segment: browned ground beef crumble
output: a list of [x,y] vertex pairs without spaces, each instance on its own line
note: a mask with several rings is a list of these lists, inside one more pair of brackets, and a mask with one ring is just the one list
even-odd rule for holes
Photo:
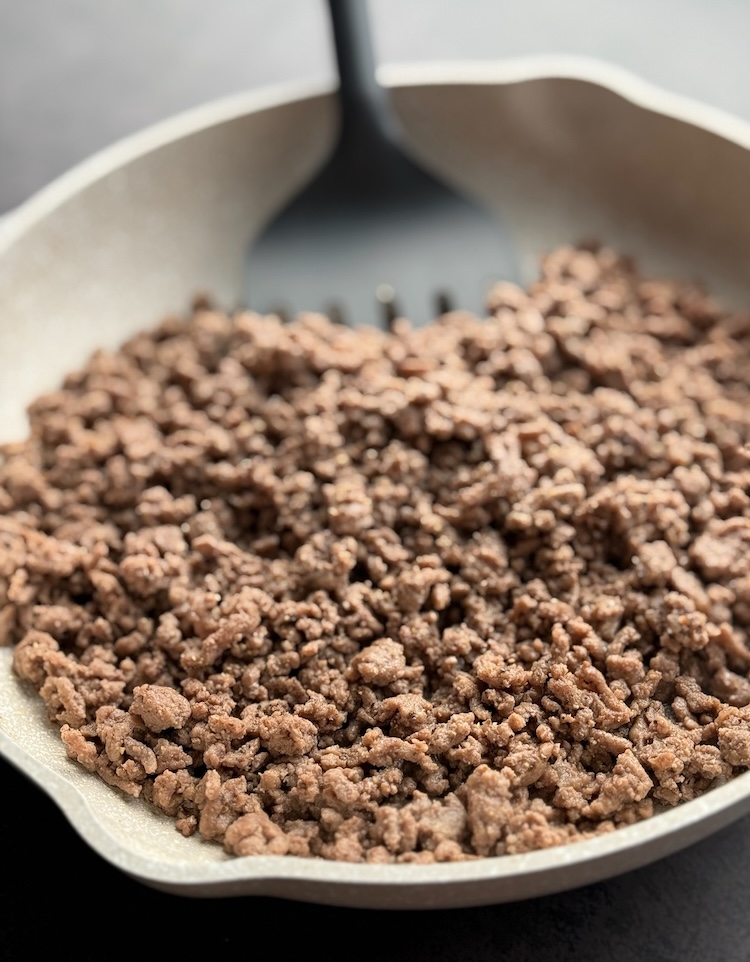
[[681,283],[641,280],[630,263],[604,248],[553,251],[529,292],[504,283],[491,291],[488,319],[453,311],[420,331],[399,320],[391,332],[347,329],[310,313],[285,326],[277,318],[204,309],[132,339],[117,353],[102,353],[31,407],[31,440],[3,447],[0,459],[0,639],[15,646],[15,671],[38,688],[72,758],[111,784],[175,818],[180,832],[217,840],[233,855],[275,853],[369,862],[431,862],[522,852],[591,837],[697,795],[750,767],[750,410],[748,317],[723,313],[702,293]]

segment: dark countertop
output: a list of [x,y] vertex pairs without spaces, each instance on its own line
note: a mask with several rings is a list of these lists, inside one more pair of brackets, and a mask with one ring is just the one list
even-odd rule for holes
[[84,925],[100,926],[129,951],[144,938],[149,948],[146,959],[156,958],[168,949],[171,960],[187,949],[193,959],[212,949],[212,958],[257,958],[262,947],[279,960],[300,958],[321,946],[323,955],[360,962],[497,962],[745,962],[750,956],[750,916],[747,891],[747,866],[750,861],[750,818],[746,818],[701,843],[643,869],[586,888],[523,902],[448,911],[375,911],[335,908],[260,897],[194,900],[156,892],[120,874],[81,842],[52,802],[5,763],[1,763],[3,824],[20,833],[23,825],[35,825],[34,836],[6,854],[4,874],[9,884],[4,897],[0,958],[14,960],[30,958],[31,949],[65,948],[81,962],[107,957],[95,938],[80,933]]
[[[291,903],[276,899],[192,900],[161,894],[123,876],[87,848],[48,798],[2,761],[2,821],[10,835],[21,835],[19,847],[6,840],[4,913],[0,958],[13,960],[64,947],[83,962],[109,954],[85,928],[89,921],[132,956],[146,942],[146,957],[184,952],[251,957],[267,946],[281,959],[322,947],[324,953],[361,960],[560,960],[624,962],[739,962],[750,958],[750,907],[746,889],[750,860],[750,816],[683,852],[635,872],[579,890],[520,903],[441,912],[374,912]],[[187,107],[241,89],[289,79],[331,77],[330,50],[320,3],[307,0],[219,0],[151,0],[142,6],[123,0],[35,0],[26,4],[0,4],[0,212],[7,211],[72,164],[123,135]],[[554,51],[606,57],[658,83],[750,119],[746,37],[750,36],[750,6],[735,0],[661,0],[657,11],[649,0],[567,0],[527,0],[522,4],[485,0],[378,0],[374,25],[380,59],[484,59]]]

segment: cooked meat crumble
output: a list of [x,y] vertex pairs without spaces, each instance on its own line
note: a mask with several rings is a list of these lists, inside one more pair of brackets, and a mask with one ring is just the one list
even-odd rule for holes
[[529,291],[504,283],[490,291],[488,318],[453,311],[420,330],[399,319],[391,332],[341,327],[319,314],[302,315],[291,324],[245,312],[231,316],[205,306],[132,339],[118,353],[101,353],[30,409],[31,439],[0,448],[0,640],[13,645],[15,671],[38,689],[72,759],[119,789],[174,817],[179,831],[217,841],[235,855],[286,854],[368,862],[433,862],[517,853],[592,837],[694,797],[750,767],[750,323],[684,283],[641,279],[630,262],[603,247],[554,250]]

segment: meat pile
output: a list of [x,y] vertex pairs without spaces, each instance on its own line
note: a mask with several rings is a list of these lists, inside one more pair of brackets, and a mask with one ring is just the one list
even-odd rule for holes
[[528,292],[505,282],[490,292],[486,319],[455,310],[420,330],[398,319],[391,330],[349,329],[313,313],[289,323],[245,312],[230,316],[205,305],[92,360],[30,409],[31,439],[0,448],[0,640],[13,645],[15,671],[38,689],[71,757],[110,784],[173,817],[180,832],[219,842],[233,855],[284,854],[366,862],[434,862],[523,852],[595,836],[700,794],[750,767],[750,325],[686,284],[641,279],[630,262],[604,247],[554,250]]

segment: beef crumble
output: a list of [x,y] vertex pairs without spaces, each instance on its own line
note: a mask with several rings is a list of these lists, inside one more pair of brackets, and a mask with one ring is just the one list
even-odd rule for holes
[[501,283],[490,292],[487,319],[453,311],[422,330],[398,319],[392,331],[351,330],[311,313],[290,324],[245,312],[230,316],[205,306],[132,339],[117,353],[101,353],[30,409],[31,439],[0,449],[0,641],[14,645],[14,670],[38,689],[71,757],[110,784],[173,817],[180,832],[219,842],[234,855],[285,854],[367,862],[433,862],[517,853],[595,836],[690,799],[750,767],[750,330],[747,317],[723,312],[702,292],[679,282],[643,280],[629,261],[604,248],[562,248],[545,258],[540,279],[527,290]]

